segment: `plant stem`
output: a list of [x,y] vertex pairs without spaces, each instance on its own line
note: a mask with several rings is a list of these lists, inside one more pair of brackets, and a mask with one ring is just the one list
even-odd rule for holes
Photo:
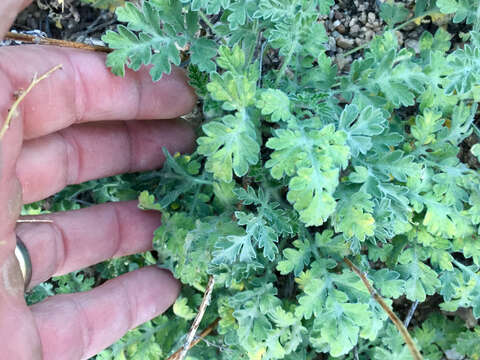
[[285,57],[281,67],[278,73],[276,78],[275,85],[277,87],[286,70],[287,67],[293,55],[294,51],[294,47],[292,46],[286,57]]
[[[257,33],[257,39],[251,48],[248,52],[248,55],[246,64],[249,64],[253,62],[256,48],[257,48],[257,44],[259,43],[262,36],[262,34],[259,30],[258,32],[259,24],[257,20],[255,20],[253,26],[253,33]],[[246,50],[245,53],[247,53]]]
[[407,315],[404,321],[404,324],[405,328],[409,328],[408,327],[412,318],[419,303],[419,302],[417,299],[411,306]]
[[18,95],[15,101],[9,110],[5,121],[0,131],[0,142],[8,129],[12,119],[15,115],[18,107],[23,100],[28,94],[36,85],[50,76],[54,72],[59,69],[64,65],[60,64],[51,69],[41,76],[37,78],[37,74],[35,73],[31,82],[26,90],[21,90]]
[[[216,319],[201,332],[197,339],[196,339],[191,343],[190,348],[190,349],[196,345],[197,344],[214,330],[218,324],[221,319],[219,316],[217,319]],[[167,360],[176,360],[178,356],[183,349],[183,347],[182,347],[169,357]]]
[[379,304],[384,310],[397,328],[404,339],[414,359],[415,360],[423,360],[423,358],[416,346],[408,331],[400,320],[394,312],[390,308],[372,286],[366,277],[361,270],[348,259],[344,257],[344,261],[351,269],[354,272],[359,276],[366,287],[372,296]]
[[188,351],[191,347],[192,342],[194,339],[197,330],[204,315],[206,309],[209,304],[215,281],[213,276],[210,276],[204,295],[202,302],[200,305],[198,313],[193,322],[184,345],[177,357],[173,359],[179,360],[183,360],[185,357]]
[[260,89],[262,86],[262,82],[263,64],[263,56],[265,48],[267,44],[267,40],[265,40],[262,44],[261,46],[259,60],[259,78],[257,84],[257,85]]
[[114,51],[106,46],[92,45],[84,44],[84,43],[68,41],[50,38],[46,38],[38,36],[8,32],[3,39],[18,41],[35,44],[44,45],[52,45],[62,47],[74,48],[79,49],[100,52],[108,53]]
[[201,11],[202,10],[198,11],[198,15],[199,14],[201,18],[212,31],[214,33],[215,33],[214,29],[214,25],[213,25],[205,14]]
[[[211,29],[212,33],[216,35],[216,30],[215,32],[214,26],[205,14],[200,10],[198,13],[200,17],[210,29]],[[225,46],[227,44],[226,40],[222,37],[218,37],[222,42]]]
[[16,220],[16,223],[53,223],[53,220],[43,219],[20,219]]

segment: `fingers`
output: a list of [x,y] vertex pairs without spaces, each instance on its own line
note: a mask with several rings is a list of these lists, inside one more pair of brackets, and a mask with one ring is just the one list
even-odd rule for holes
[[18,13],[32,1],[30,0],[3,0],[0,4],[0,17],[3,21],[0,21],[0,40],[8,30],[15,19]]
[[149,170],[160,167],[164,160],[162,147],[166,147],[171,152],[184,152],[193,150],[194,138],[193,130],[185,122],[177,120],[118,122],[92,123],[69,127],[59,132],[25,142],[17,164],[17,175],[22,185],[24,202],[28,203],[45,198],[69,185],[97,178],[128,172]]
[[41,360],[41,345],[31,312],[27,308],[24,298],[24,283],[22,275],[20,271],[18,262],[12,251],[7,258],[0,265],[0,319],[1,359],[36,360]]
[[113,343],[131,329],[163,313],[175,300],[179,292],[179,284],[168,272],[149,266],[118,277],[93,290],[82,293],[55,296],[41,303],[34,305],[32,309],[39,332],[43,349],[44,360],[57,359],[87,359]]
[[[45,135],[64,128],[75,123],[108,120],[154,119],[164,119],[173,118],[189,112],[195,103],[194,91],[187,85],[186,78],[182,70],[174,67],[170,75],[166,75],[157,83],[152,82],[147,68],[136,72],[128,71],[124,78],[113,75],[105,65],[105,55],[86,51],[34,45],[0,48],[0,79],[4,75],[8,80],[7,88],[19,89],[27,87],[35,73],[42,74],[59,64],[63,64],[63,69],[54,73],[47,79],[39,83],[21,103],[24,119],[24,137],[28,139]],[[0,88],[0,97],[11,98],[12,94]]]
[[136,201],[97,205],[79,210],[58,213],[42,216],[42,219],[51,219],[52,223],[22,223],[17,228],[17,233],[25,244],[31,256],[33,272],[31,287],[55,275],[60,275],[95,264],[110,258],[146,251],[152,248],[152,239],[154,230],[160,225],[160,214],[156,212],[148,212],[138,209]]
[[[22,125],[21,121],[13,121],[7,132],[0,142],[0,246],[0,265],[4,262],[7,257],[12,253],[15,246],[15,236],[14,232],[15,222],[20,212],[22,204],[21,191],[21,187],[19,182],[15,176],[16,160],[21,149],[22,139]],[[7,115],[7,110],[10,105],[12,100],[11,96],[5,98],[0,95],[0,124],[2,124]],[[5,84],[7,80],[0,70],[0,94],[4,91],[12,93],[14,91]]]

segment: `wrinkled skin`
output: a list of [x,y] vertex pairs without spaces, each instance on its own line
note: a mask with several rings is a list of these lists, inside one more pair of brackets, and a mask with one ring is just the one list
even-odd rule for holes
[[[125,78],[114,77],[104,65],[104,55],[70,49],[30,45],[0,48],[0,123],[4,122],[17,90],[27,87],[35,73],[42,74],[60,63],[64,67],[36,86],[21,104],[18,113],[0,144],[0,344],[2,359],[30,360],[45,359],[87,359],[119,339],[126,331],[160,314],[168,308],[178,295],[180,284],[167,272],[150,266],[116,278],[93,290],[82,293],[55,296],[28,308],[24,300],[23,281],[14,253],[17,232],[31,253],[33,268],[32,287],[54,275],[61,275],[113,257],[150,250],[153,230],[161,224],[158,214],[138,210],[135,202],[98,205],[85,209],[42,216],[53,221],[49,223],[23,223],[16,227],[22,203],[37,201],[55,193],[67,185],[121,173],[159,168],[164,160],[161,149],[164,145],[171,151],[190,151],[194,145],[193,132],[186,124],[175,118],[190,111],[195,104],[195,97],[182,70],[177,69],[157,83],[152,83],[146,69],[137,73],[128,72]],[[30,1],[4,0],[0,4],[0,38],[6,32],[16,16]]]

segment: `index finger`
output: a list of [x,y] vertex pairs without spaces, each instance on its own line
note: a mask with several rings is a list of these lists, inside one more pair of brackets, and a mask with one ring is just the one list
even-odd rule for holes
[[24,45],[20,46],[0,48],[0,78],[8,79],[6,84],[0,90],[0,97],[11,97],[14,91],[27,87],[35,73],[42,74],[59,64],[63,64],[63,69],[54,73],[45,81],[40,82],[28,95],[21,104],[24,128],[24,138],[28,139],[45,135],[67,127],[75,123],[105,120],[160,119],[174,118],[187,113],[194,107],[196,99],[193,89],[188,86],[186,77],[182,69],[172,67],[171,74],[163,76],[160,81],[153,83],[146,67],[137,72],[127,71],[125,78],[114,76],[105,65],[105,55],[82,50],[59,48],[50,46]]

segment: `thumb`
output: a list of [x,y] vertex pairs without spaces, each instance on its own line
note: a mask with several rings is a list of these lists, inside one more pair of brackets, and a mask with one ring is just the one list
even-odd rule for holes
[[2,39],[5,34],[8,30],[14,21],[18,13],[31,3],[32,0],[4,0],[0,2],[0,39]]

